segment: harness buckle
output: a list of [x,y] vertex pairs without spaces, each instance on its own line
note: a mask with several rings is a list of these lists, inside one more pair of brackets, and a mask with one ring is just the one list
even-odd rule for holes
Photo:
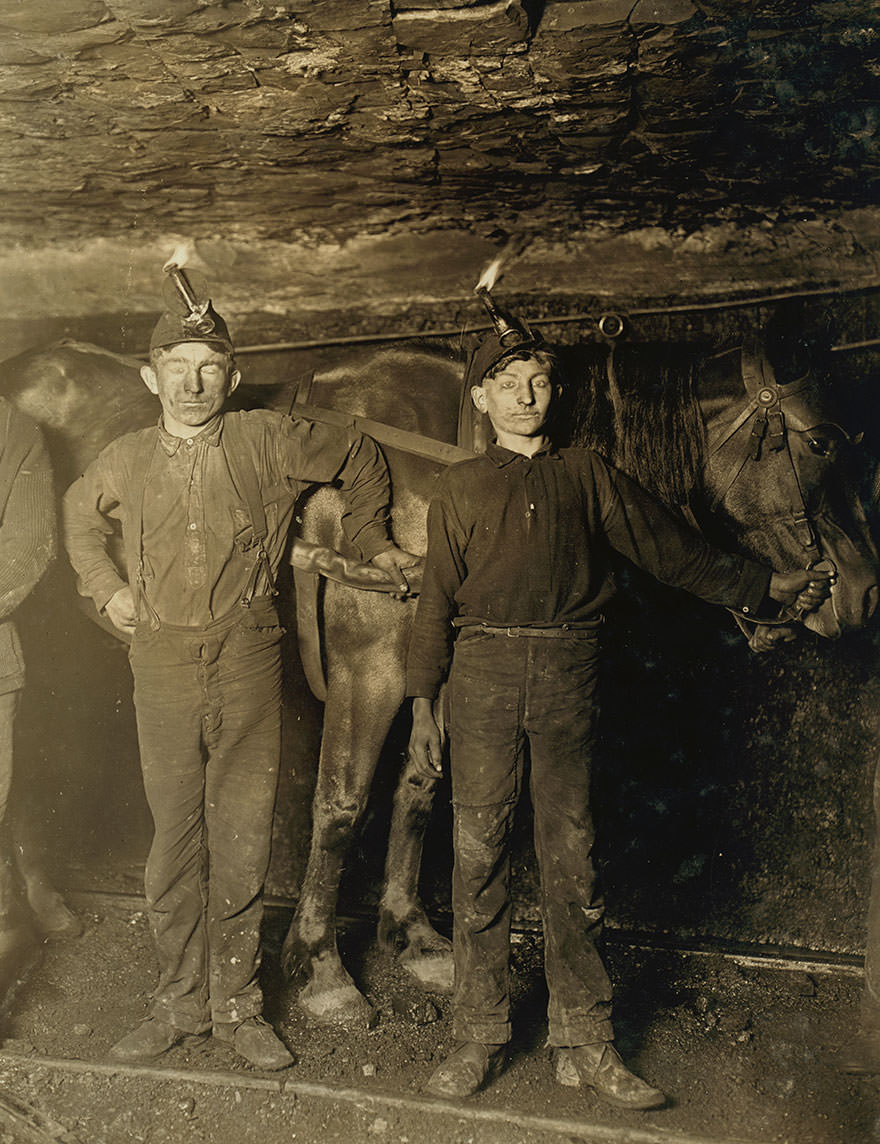
[[769,446],[772,450],[777,452],[782,450],[785,444],[785,427],[784,416],[780,409],[776,409],[768,412],[769,436]]
[[817,542],[812,522],[809,516],[804,513],[794,517],[794,529],[800,534],[798,537],[799,541],[805,549],[813,548],[817,548]]

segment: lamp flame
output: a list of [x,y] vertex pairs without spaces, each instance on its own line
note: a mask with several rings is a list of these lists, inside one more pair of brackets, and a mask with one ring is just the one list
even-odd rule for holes
[[475,293],[482,290],[491,291],[500,277],[500,273],[505,261],[503,256],[498,256],[485,268],[475,288]]
[[188,264],[194,252],[194,243],[189,240],[178,244],[174,249],[170,257],[163,267],[163,273],[168,273],[173,269],[182,269]]

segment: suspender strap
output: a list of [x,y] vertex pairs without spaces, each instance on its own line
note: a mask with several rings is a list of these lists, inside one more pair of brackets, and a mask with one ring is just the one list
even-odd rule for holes
[[237,432],[236,421],[230,418],[225,418],[222,427],[221,442],[235,486],[246,504],[252,527],[254,540],[261,543],[267,536],[267,523],[256,471],[251,454],[241,434]]
[[149,605],[145,594],[143,551],[143,521],[146,484],[154,453],[158,444],[158,432],[154,431],[144,435],[139,441],[135,452],[130,479],[130,484],[133,500],[133,508],[128,535],[126,557],[133,594],[137,618],[141,620],[144,609],[149,613],[151,629],[156,630],[159,625],[158,617]]
[[0,502],[0,519],[2,519],[22,457],[20,451],[13,448],[10,439],[10,432],[12,417],[12,408],[4,400],[0,405],[4,413],[4,429],[0,446]]
[[249,607],[254,596],[261,569],[265,572],[269,594],[277,594],[267,553],[264,544],[268,533],[267,522],[256,470],[251,452],[242,435],[237,432],[235,419],[225,418],[223,425],[221,441],[234,483],[246,506],[251,523],[255,558],[250,570],[239,602],[242,607]]

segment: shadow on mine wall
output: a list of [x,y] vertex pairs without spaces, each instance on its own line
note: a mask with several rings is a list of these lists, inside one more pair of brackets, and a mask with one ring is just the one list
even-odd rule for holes
[[[862,632],[832,644],[808,634],[766,660],[751,654],[727,615],[634,575],[605,626],[606,663],[594,803],[599,832],[598,855],[612,925],[671,936],[796,945],[818,950],[858,951],[862,947],[867,886],[871,783],[880,735],[880,712],[874,635]],[[27,805],[45,859],[63,885],[138,893],[152,827],[141,787],[126,649],[74,607],[58,609],[57,600],[73,600],[72,577],[62,558],[20,613],[29,677],[18,724],[17,789]],[[288,635],[286,649],[285,767],[281,778],[269,890],[275,897],[295,899],[308,852],[310,808],[323,712],[303,679],[293,635]],[[391,798],[408,731],[404,712],[391,732],[362,830],[349,858],[341,906],[342,913],[370,912],[377,902]],[[441,793],[429,840],[422,888],[433,911],[448,916],[450,867],[448,788]],[[526,812],[520,819],[514,874],[519,919],[537,919],[537,881]],[[113,345],[92,331],[77,333]],[[287,597],[288,626],[295,627]]]

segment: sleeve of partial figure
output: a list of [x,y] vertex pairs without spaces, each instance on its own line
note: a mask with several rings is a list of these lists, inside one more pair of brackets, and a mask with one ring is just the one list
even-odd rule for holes
[[127,585],[109,554],[108,541],[114,530],[110,514],[119,504],[118,496],[113,490],[106,473],[102,454],[66,492],[62,504],[62,525],[64,541],[70,561],[77,575],[79,594],[93,599],[100,613],[115,593]]
[[441,490],[431,503],[428,514],[428,545],[422,586],[410,639],[406,668],[406,694],[410,697],[434,698],[447,676],[451,662],[455,632],[452,624],[457,608],[455,596],[465,576],[464,550],[465,538],[452,502]]
[[[19,448],[21,459],[13,478],[0,524],[0,620],[7,618],[30,593],[44,574],[55,554],[56,548],[56,517],[51,466],[41,433],[35,425],[25,423],[22,428],[12,430],[25,435],[25,442]],[[14,418],[10,424],[12,429],[17,423]],[[6,447],[16,447],[11,440]]]
[[708,602],[749,614],[757,611],[766,597],[772,570],[745,557],[721,551],[709,544],[680,518],[625,475],[609,468],[599,458],[593,456],[593,468],[602,511],[602,522],[605,534],[613,548],[664,583],[687,591]]
[[367,561],[391,547],[390,526],[390,481],[386,462],[376,443],[356,430],[354,426],[338,426],[298,419],[287,421],[280,443],[282,454],[280,464],[289,478],[307,483],[333,483],[339,485],[345,502],[341,523],[346,536]]

